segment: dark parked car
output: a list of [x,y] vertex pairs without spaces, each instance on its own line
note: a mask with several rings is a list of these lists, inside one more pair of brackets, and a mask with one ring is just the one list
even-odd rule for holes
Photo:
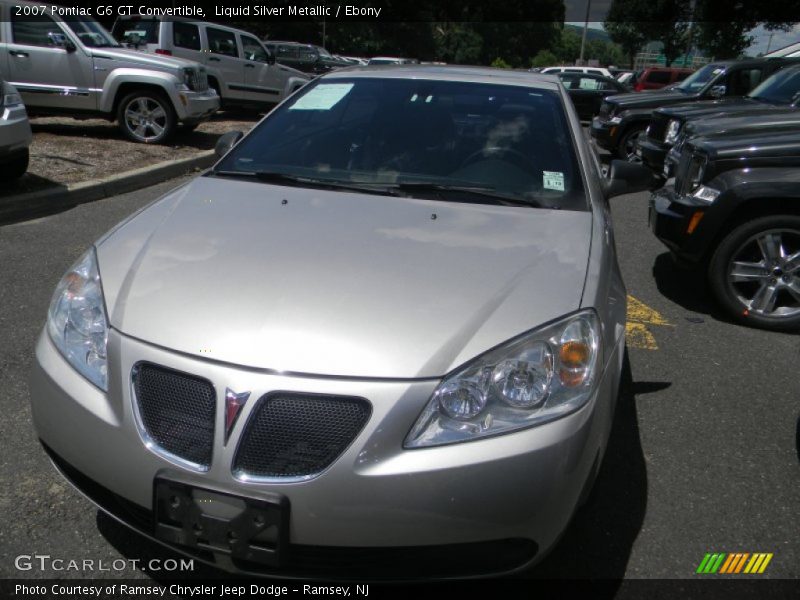
[[265,45],[276,58],[276,62],[307,73],[318,74],[323,74],[333,69],[353,65],[350,61],[335,57],[324,48],[310,44],[282,41],[264,41]]
[[658,67],[647,67],[637,77],[634,89],[635,91],[656,90],[681,82],[694,72],[694,69],[690,68]]
[[781,129],[714,134],[690,139],[682,147],[673,185],[662,188],[651,197],[650,224],[657,237],[679,258],[705,270],[711,292],[725,313],[737,321],[768,329],[793,330],[800,328],[800,125],[790,124]]
[[679,84],[664,90],[645,93],[634,93],[608,97],[601,106],[599,116],[592,121],[591,134],[597,145],[629,160],[639,160],[635,153],[637,139],[649,124],[652,111],[661,107],[693,101],[710,101],[724,97],[740,97],[746,95],[763,80],[782,67],[800,63],[800,58],[763,58],[737,61],[723,61],[707,65],[695,72]]
[[611,95],[628,92],[628,88],[614,79],[591,73],[580,73],[564,72],[558,74],[572,101],[581,120],[591,120],[593,116],[597,115],[604,98]]
[[[783,113],[785,109],[796,110],[800,104],[800,65],[778,71],[760,84],[744,98],[733,98],[709,102],[697,102],[661,108],[653,112],[645,135],[637,140],[642,161],[657,173],[669,178],[669,163],[665,163],[665,158],[669,150],[678,139],[687,122],[703,121],[716,116],[725,115],[732,117],[745,114],[753,117],[777,111]],[[745,128],[752,123],[760,123],[760,120],[740,119],[738,125]],[[779,123],[783,117],[777,117]]]

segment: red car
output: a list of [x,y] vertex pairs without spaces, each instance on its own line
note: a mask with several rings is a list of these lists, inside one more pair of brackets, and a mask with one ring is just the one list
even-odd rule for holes
[[635,91],[660,89],[667,86],[681,81],[694,72],[694,69],[686,68],[660,67],[647,67],[639,76],[634,87]]

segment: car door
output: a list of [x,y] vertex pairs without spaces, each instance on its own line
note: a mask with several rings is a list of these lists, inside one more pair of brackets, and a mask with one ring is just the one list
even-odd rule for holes
[[749,66],[729,71],[725,85],[725,96],[738,97],[747,95],[763,79],[765,66]]
[[269,54],[260,41],[253,36],[245,34],[239,34],[244,64],[245,81],[244,82],[246,99],[252,102],[261,103],[276,103],[281,100],[285,84],[284,72],[274,64],[269,64]]
[[574,73],[566,72],[562,75],[562,79],[569,78],[570,82],[569,92],[579,116],[580,120],[591,120],[595,112],[595,106],[599,112],[599,106],[602,95],[598,88],[597,76],[586,73]]
[[226,99],[243,101],[247,100],[245,85],[244,62],[240,57],[236,35],[233,31],[209,26],[205,26],[205,46],[207,50],[204,62],[209,67],[209,72],[214,71],[219,74],[222,95]]
[[[26,105],[30,107],[55,108],[62,110],[96,110],[98,94],[94,84],[94,73],[92,57],[72,37],[66,28],[46,14],[17,16],[12,13],[8,25],[11,38],[1,45],[5,47],[7,58],[7,80],[18,89]],[[59,38],[69,40],[70,50],[56,44]]]

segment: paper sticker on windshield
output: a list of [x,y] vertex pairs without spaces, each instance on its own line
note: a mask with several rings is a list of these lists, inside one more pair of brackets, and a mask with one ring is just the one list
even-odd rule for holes
[[350,83],[348,84],[320,84],[297,100],[289,109],[292,110],[329,110],[348,94],[354,85]]
[[564,176],[562,172],[543,171],[543,185],[544,189],[560,191],[565,191],[564,180]]

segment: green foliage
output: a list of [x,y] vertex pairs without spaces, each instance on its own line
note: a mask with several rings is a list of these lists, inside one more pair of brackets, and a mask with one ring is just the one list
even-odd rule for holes
[[531,60],[530,67],[545,67],[555,65],[559,62],[558,57],[554,53],[549,50],[545,49],[546,50],[540,50]]
[[490,66],[497,68],[510,69],[511,65],[501,58],[497,57],[492,61]]

